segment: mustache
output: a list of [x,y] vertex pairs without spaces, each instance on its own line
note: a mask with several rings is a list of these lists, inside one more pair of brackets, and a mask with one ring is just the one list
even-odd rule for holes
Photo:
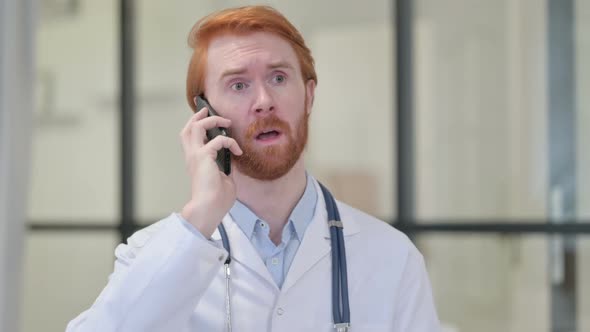
[[277,129],[284,134],[290,134],[290,128],[287,122],[279,119],[276,115],[272,114],[256,121],[249,125],[246,131],[245,136],[247,138],[254,138],[255,135],[261,131],[268,128],[272,128]]

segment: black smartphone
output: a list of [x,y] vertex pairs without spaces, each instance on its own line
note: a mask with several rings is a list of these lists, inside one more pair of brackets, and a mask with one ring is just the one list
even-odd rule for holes
[[[219,150],[218,149],[216,161],[219,169],[227,175],[229,175],[231,171],[231,159],[230,152],[228,148],[223,148]],[[196,105],[197,112],[198,111],[205,107],[208,109],[208,116],[219,116],[203,96],[197,96]],[[219,135],[228,136],[227,129],[222,127],[216,127],[206,131],[207,140],[211,140]]]

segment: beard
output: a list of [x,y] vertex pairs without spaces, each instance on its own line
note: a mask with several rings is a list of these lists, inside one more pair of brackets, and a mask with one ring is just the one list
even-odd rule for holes
[[[274,114],[258,120],[251,124],[247,129],[245,135],[238,137],[234,137],[243,151],[241,156],[232,155],[232,162],[240,172],[254,179],[269,181],[277,179],[288,173],[299,159],[307,143],[308,135],[308,126],[309,114],[304,110],[302,117],[297,121],[294,134],[288,123],[280,119]],[[280,131],[281,135],[285,136],[288,142],[262,147],[256,147],[256,134],[262,130],[271,127]]]

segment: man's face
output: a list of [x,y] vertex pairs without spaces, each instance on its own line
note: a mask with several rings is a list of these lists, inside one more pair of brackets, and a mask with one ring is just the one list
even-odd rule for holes
[[205,85],[206,96],[213,107],[221,116],[232,120],[231,133],[245,153],[241,156],[232,156],[233,163],[239,171],[251,177],[264,180],[272,180],[280,177],[287,173],[299,159],[307,141],[308,119],[316,83],[311,80],[304,83],[296,53],[288,42],[273,34],[260,32],[244,35],[222,35],[212,40],[208,50]]

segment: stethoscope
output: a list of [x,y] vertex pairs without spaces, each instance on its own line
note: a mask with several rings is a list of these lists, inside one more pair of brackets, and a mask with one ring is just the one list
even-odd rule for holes
[[[324,197],[328,218],[328,223],[330,231],[332,259],[332,308],[334,327],[335,331],[340,332],[347,332],[350,327],[350,314],[348,292],[347,270],[345,248],[343,233],[343,227],[335,200],[329,191],[319,182]],[[223,246],[228,253],[227,259],[224,263],[226,286],[226,296],[225,300],[226,312],[226,326],[228,332],[232,332],[231,305],[230,298],[231,254],[229,240],[224,226],[221,223],[218,228],[222,241]]]

